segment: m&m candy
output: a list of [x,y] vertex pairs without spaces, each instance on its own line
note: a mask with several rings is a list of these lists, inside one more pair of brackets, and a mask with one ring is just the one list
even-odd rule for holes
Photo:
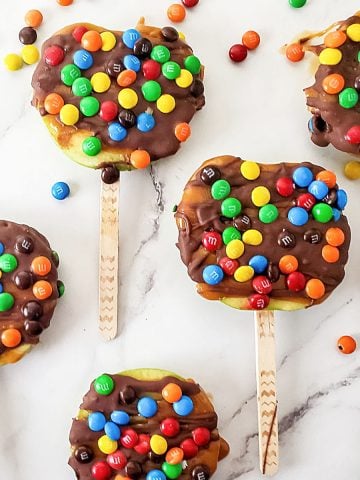
[[114,386],[114,381],[109,375],[105,374],[103,374],[95,379],[94,384],[94,388],[96,392],[100,395],[104,395],[105,396],[109,395],[113,392],[115,385]]
[[193,411],[194,407],[193,401],[192,400],[189,396],[185,395],[183,395],[180,400],[177,401],[173,403],[173,407],[176,414],[180,416],[188,416]]
[[260,43],[260,37],[258,33],[254,31],[250,30],[245,32],[242,37],[242,41],[243,45],[245,45],[247,49],[252,50],[257,48]]
[[204,282],[210,285],[216,285],[220,283],[223,279],[224,277],[224,273],[220,266],[216,265],[209,265],[204,268],[204,269],[202,274]]
[[293,180],[296,185],[301,188],[308,187],[313,180],[314,176],[311,170],[307,167],[297,167],[293,172]]
[[241,44],[234,44],[229,50],[229,56],[232,61],[236,63],[239,63],[245,60],[248,52],[247,47]]
[[57,182],[52,186],[51,191],[52,195],[55,199],[59,200],[63,200],[69,196],[70,192],[70,188],[68,184],[64,182]]
[[167,15],[169,19],[173,22],[177,23],[181,22],[185,19],[186,15],[186,11],[183,5],[179,4],[173,4],[168,7],[167,11]]
[[91,430],[97,432],[101,431],[105,428],[106,420],[105,415],[101,412],[93,412],[89,414],[88,421],[88,425],[90,429]]
[[288,212],[288,219],[292,224],[296,226],[300,226],[305,225],[308,221],[309,218],[308,213],[304,208],[298,207],[292,207]]
[[80,49],[75,52],[73,57],[73,61],[75,65],[79,68],[83,70],[86,70],[92,67],[94,62],[93,56],[91,53],[84,49]]
[[154,453],[158,455],[162,455],[167,451],[168,445],[167,441],[163,436],[156,434],[154,434],[150,439],[150,445],[151,449]]
[[180,425],[177,419],[173,418],[166,418],[161,422],[160,426],[160,430],[162,434],[168,437],[173,437],[177,435],[180,431]]
[[108,130],[109,137],[114,141],[119,142],[125,139],[127,135],[127,129],[122,126],[119,122],[113,122],[109,125]]
[[180,386],[174,383],[168,383],[162,390],[162,395],[165,400],[170,403],[172,403],[176,402],[180,400],[182,396],[182,391]]
[[105,433],[110,439],[111,440],[115,441],[119,440],[121,435],[121,431],[119,427],[113,422],[106,422],[104,426],[104,429]]
[[139,401],[137,405],[137,407],[139,414],[146,418],[148,418],[152,417],[157,413],[158,409],[157,403],[153,398],[149,397],[142,397]]
[[353,353],[356,349],[357,345],[356,341],[353,337],[346,335],[345,336],[341,336],[338,340],[337,345],[339,351],[344,354],[349,354]]
[[139,438],[137,433],[134,429],[128,428],[123,430],[122,429],[122,434],[120,438],[121,445],[125,448],[131,449],[135,447],[137,445]]
[[22,58],[18,54],[12,53],[9,54],[4,57],[4,64],[6,68],[10,71],[14,71],[18,70],[23,67],[23,62]]

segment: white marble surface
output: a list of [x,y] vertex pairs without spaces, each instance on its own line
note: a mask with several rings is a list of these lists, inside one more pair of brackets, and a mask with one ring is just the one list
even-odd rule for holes
[[[347,211],[354,233],[346,279],[324,305],[304,312],[277,315],[278,379],[281,464],[278,480],[359,478],[360,408],[360,353],[347,357],[336,352],[336,339],[343,334],[359,335],[360,228],[357,207],[360,186],[345,179],[341,170],[347,157],[330,149],[319,149],[310,143],[302,88],[311,83],[312,72],[308,62],[291,66],[279,53],[279,47],[304,29],[319,29],[358,10],[357,0],[309,0],[305,9],[292,10],[285,1],[201,0],[197,8],[190,11],[181,28],[206,66],[207,105],[192,122],[193,136],[175,157],[157,162],[150,172],[123,173],[121,183],[120,335],[114,342],[103,344],[97,332],[97,278],[99,174],[71,162],[56,148],[30,103],[32,66],[12,74],[0,69],[0,182],[1,218],[28,223],[46,234],[61,258],[60,275],[68,289],[57,309],[50,328],[41,336],[41,344],[20,363],[0,370],[0,478],[11,480],[69,480],[75,477],[67,464],[69,426],[90,381],[104,371],[112,372],[144,366],[163,367],[194,378],[214,396],[221,433],[231,444],[231,454],[220,466],[213,480],[259,480],[257,450],[253,314],[235,311],[220,304],[205,301],[197,295],[175,248],[177,234],[171,207],[179,201],[184,183],[201,161],[218,154],[231,153],[262,162],[293,161],[312,161],[336,170],[341,184],[351,196]],[[55,0],[15,0],[1,3],[0,56],[20,48],[17,37],[26,9],[40,7],[46,19],[38,34],[41,41],[65,24],[88,20],[115,29],[133,27],[139,16],[144,14],[150,24],[168,24],[165,13],[169,0],[77,0],[68,8],[59,7]],[[231,64],[227,57],[228,47],[240,40],[243,30],[256,29],[262,36],[262,46],[241,65]],[[73,192],[65,202],[56,202],[49,193],[53,181],[68,181]]]

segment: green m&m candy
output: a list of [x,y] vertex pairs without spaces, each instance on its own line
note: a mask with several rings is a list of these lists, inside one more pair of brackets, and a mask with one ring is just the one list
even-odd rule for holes
[[200,71],[201,67],[201,63],[199,59],[199,58],[194,55],[189,55],[191,56],[186,57],[184,61],[184,65],[187,70],[188,70],[193,74],[198,74]]
[[153,80],[149,80],[143,84],[141,88],[143,96],[144,96],[145,100],[152,102],[157,101],[159,97],[160,97],[162,92],[161,85],[157,82]]
[[169,49],[166,47],[162,45],[157,45],[152,49],[151,54],[151,59],[152,59],[162,64],[168,61],[169,61],[171,55]]
[[182,467],[181,463],[177,464],[171,464],[165,461],[162,465],[162,469],[168,479],[177,479],[182,473]]
[[59,298],[63,296],[65,291],[65,287],[63,282],[59,280],[57,282],[57,288],[59,296]]
[[340,92],[339,97],[339,104],[344,108],[348,109],[352,108],[358,103],[359,97],[358,93],[354,88],[348,87],[350,88],[346,88]]
[[89,156],[95,156],[99,154],[102,148],[101,140],[96,137],[89,137],[84,140],[82,145],[82,149],[85,154]]
[[277,219],[279,214],[278,210],[276,206],[272,204],[268,204],[260,208],[259,213],[259,218],[261,222],[268,224],[273,222]]
[[0,293],[0,312],[4,312],[9,310],[13,307],[14,303],[14,298],[10,293],[4,292],[2,293]]
[[89,96],[88,97],[84,97],[80,102],[80,110],[84,116],[89,117],[95,116],[98,112],[100,108],[100,103],[97,98]]
[[234,227],[228,227],[223,231],[222,235],[223,241],[226,246],[230,241],[238,239],[241,240],[241,233]]
[[61,73],[61,79],[64,84],[68,86],[72,86],[74,82],[77,78],[81,77],[81,72],[79,68],[75,65],[73,64],[69,64],[62,68]]
[[303,7],[306,3],[307,0],[289,0],[290,7],[291,6],[295,8],[299,8]]
[[0,258],[0,270],[6,273],[8,273],[14,271],[17,267],[18,263],[16,258],[13,254],[6,254],[1,255]]
[[241,211],[242,207],[241,203],[238,199],[231,197],[229,197],[222,202],[221,209],[222,215],[228,218],[233,218],[239,215]]
[[92,86],[90,80],[84,77],[80,77],[75,80],[72,85],[72,91],[75,96],[79,96],[84,97],[89,96],[92,91]]
[[103,374],[95,379],[94,384],[94,388],[96,392],[100,395],[104,395],[105,396],[109,395],[113,392],[114,388],[114,382],[112,378],[108,375],[107,374]]
[[323,203],[318,203],[313,207],[311,212],[315,220],[321,223],[326,223],[330,221],[333,217],[333,211],[331,206],[327,204]]
[[181,69],[179,64],[175,62],[171,61],[167,61],[169,62],[164,63],[162,67],[162,73],[166,78],[170,80],[174,80],[179,77],[181,73]]
[[211,193],[212,197],[216,200],[221,200],[227,197],[231,191],[231,187],[229,182],[225,180],[220,179],[213,183],[212,187],[211,188]]

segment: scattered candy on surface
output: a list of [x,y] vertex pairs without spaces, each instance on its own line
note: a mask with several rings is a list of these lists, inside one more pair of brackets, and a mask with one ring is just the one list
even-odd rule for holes
[[169,20],[175,23],[179,23],[183,21],[185,19],[186,15],[186,10],[183,5],[179,4],[173,4],[168,7],[167,14]]
[[243,34],[242,39],[242,43],[248,50],[252,50],[255,49],[259,46],[260,42],[260,37],[258,33],[254,31],[248,31]]
[[247,47],[241,44],[234,44],[229,50],[229,56],[232,61],[236,63],[239,63],[245,60],[248,52]]
[[43,16],[41,12],[38,10],[32,9],[34,10],[29,10],[25,15],[25,22],[27,26],[31,27],[36,28],[40,26],[43,20]]
[[23,60],[21,56],[17,54],[13,53],[9,53],[11,54],[6,55],[4,59],[4,64],[6,68],[10,71],[15,71],[21,69],[23,65]]
[[289,1],[289,5],[294,8],[300,8],[304,6],[306,4],[307,0],[287,0]]
[[304,57],[305,53],[303,47],[298,43],[294,43],[289,45],[286,47],[286,56],[288,60],[295,63],[301,61]]
[[72,4],[74,0],[56,0],[59,5],[62,6],[68,6]]
[[337,344],[338,349],[341,353],[345,354],[349,354],[353,353],[356,349],[357,345],[356,341],[353,337],[349,336],[346,335],[339,338]]
[[[351,180],[355,180],[360,178],[360,162],[358,161],[352,160],[354,161],[347,162],[344,168],[344,173],[347,178]],[[359,130],[359,142],[357,143],[360,143],[360,127]]]
[[55,199],[59,200],[63,200],[69,196],[70,192],[70,188],[68,184],[64,182],[57,182],[52,186],[51,191],[52,195]]

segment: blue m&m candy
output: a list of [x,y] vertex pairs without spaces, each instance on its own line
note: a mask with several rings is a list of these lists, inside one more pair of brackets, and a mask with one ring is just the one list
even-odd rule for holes
[[153,129],[155,125],[155,121],[154,116],[148,113],[145,112],[138,115],[137,120],[137,126],[138,130],[145,133]]
[[114,141],[119,142],[125,139],[127,135],[127,129],[122,126],[119,122],[114,122],[109,125],[108,130],[109,137]]
[[304,209],[300,207],[292,207],[288,212],[288,219],[293,225],[297,226],[301,226],[307,223],[308,221],[308,212]]
[[312,133],[314,133],[314,121],[313,117],[311,117],[308,122],[308,130]]
[[157,413],[158,409],[157,403],[153,398],[149,397],[144,397],[139,400],[137,405],[138,413],[142,416],[146,418],[148,418],[152,417]]
[[220,283],[223,279],[224,277],[224,273],[221,267],[217,265],[209,265],[204,268],[203,273],[203,278],[204,282],[210,285],[216,285]]
[[128,48],[133,49],[134,46],[136,41],[141,37],[140,33],[137,30],[133,29],[127,29],[123,34],[122,39],[124,43]]
[[2,255],[4,253],[5,249],[5,247],[3,243],[1,241],[0,243],[0,255]]
[[137,56],[129,54],[131,55],[126,55],[123,59],[123,63],[126,69],[136,71],[134,72],[139,72],[141,68],[141,62]]
[[268,265],[268,260],[265,256],[261,255],[254,255],[249,261],[249,266],[251,266],[256,274],[260,274],[260,273],[264,272]]
[[73,61],[76,66],[81,69],[84,70],[88,69],[92,67],[94,62],[92,54],[86,50],[82,49],[75,51],[73,58]]
[[167,478],[165,474],[161,471],[156,469],[157,470],[152,470],[148,472],[146,476],[146,480],[166,480]]
[[183,395],[180,399],[179,401],[173,403],[173,407],[175,412],[179,415],[182,416],[186,416],[190,414],[193,411],[194,407],[193,402],[191,398],[185,395]]
[[112,440],[116,441],[120,439],[121,433],[119,426],[112,422],[106,422],[105,426],[104,427],[105,434]]
[[337,207],[341,210],[343,210],[347,204],[348,199],[347,196],[346,192],[342,189],[339,189],[337,192]]
[[113,422],[119,425],[128,425],[130,421],[130,417],[128,413],[124,411],[118,410],[119,411],[114,411],[112,412],[110,417],[112,421]]
[[97,432],[100,431],[104,429],[106,423],[106,419],[103,413],[99,412],[94,412],[89,415],[88,420],[88,425],[91,431]]
[[299,167],[294,170],[293,175],[293,180],[297,186],[302,187],[302,188],[306,187],[312,182],[313,178],[313,174],[311,170],[307,167]]
[[333,218],[335,222],[339,221],[341,216],[341,212],[340,210],[336,208],[332,208],[333,214]]
[[52,187],[51,192],[53,197],[58,200],[63,200],[69,196],[70,192],[70,188],[68,184],[64,182],[56,182]]
[[314,180],[316,181],[311,182],[308,188],[309,193],[311,193],[316,199],[321,200],[327,195],[329,190],[327,185],[323,182],[319,180]]

